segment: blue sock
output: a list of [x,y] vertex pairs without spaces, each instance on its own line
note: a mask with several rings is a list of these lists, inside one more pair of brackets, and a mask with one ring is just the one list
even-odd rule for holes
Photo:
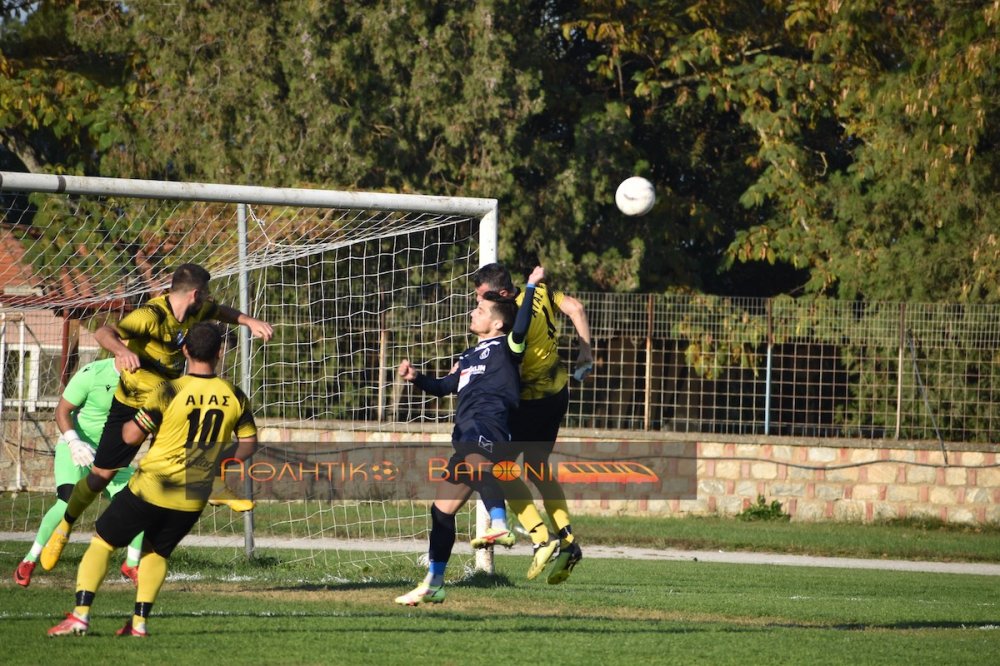
[[447,566],[447,562],[430,561],[429,566],[429,577],[428,584],[436,587],[442,585],[444,581],[444,574]]
[[498,507],[494,506],[489,507],[489,513],[491,522],[491,526],[495,528],[506,529],[506,509],[504,505]]

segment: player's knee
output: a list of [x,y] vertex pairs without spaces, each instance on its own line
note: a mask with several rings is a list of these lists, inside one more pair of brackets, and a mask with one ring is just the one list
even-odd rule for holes
[[455,529],[456,523],[455,511],[450,511],[451,507],[441,507],[435,502],[432,506],[431,514],[432,520],[432,525],[438,525],[453,530]]
[[549,469],[549,456],[540,452],[534,452],[526,449],[523,458],[525,468],[535,471],[536,475],[539,473]]
[[56,492],[58,500],[59,500],[67,504],[75,486],[75,484],[62,484],[57,487]]
[[98,535],[95,535],[91,540],[90,544],[92,548],[93,547],[100,548],[112,553],[116,548],[110,544]]
[[536,478],[532,480],[533,484],[542,495],[544,499],[557,492],[561,492],[561,486],[556,478]]
[[92,468],[88,474],[87,479],[87,484],[91,491],[96,493],[102,491],[108,486],[115,474],[117,470],[108,470],[101,468]]

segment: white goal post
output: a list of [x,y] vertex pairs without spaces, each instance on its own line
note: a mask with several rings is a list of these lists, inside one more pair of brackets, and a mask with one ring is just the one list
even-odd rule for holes
[[[198,262],[211,270],[214,296],[275,325],[276,339],[267,345],[254,344],[242,328],[237,352],[226,356],[226,370],[250,395],[263,422],[283,425],[361,422],[367,430],[389,429],[390,423],[433,424],[443,433],[450,420],[450,403],[403,393],[391,369],[403,353],[422,360],[429,372],[446,373],[456,352],[470,344],[466,317],[473,296],[472,271],[497,259],[498,205],[495,199],[178,182],[0,172],[3,240],[18,240],[26,279],[0,296],[3,312],[47,312],[64,318],[111,320],[168,285],[172,267],[185,262]],[[292,537],[335,537],[372,533],[375,539],[411,539],[421,520],[417,515],[401,519],[395,508],[387,522],[417,526],[406,530],[373,526],[384,507],[357,508],[355,525],[331,525],[335,511],[306,507],[298,517],[292,508],[282,508]],[[251,517],[241,528],[218,509],[202,518],[202,532],[243,533],[251,553],[255,531]],[[21,412],[7,408],[12,401],[0,399],[0,421],[5,426]],[[63,337],[63,359],[73,358],[80,339]],[[492,552],[479,551],[476,567],[492,571]],[[479,508],[476,532],[484,530],[489,517]],[[29,450],[45,449],[38,443],[29,443]]]

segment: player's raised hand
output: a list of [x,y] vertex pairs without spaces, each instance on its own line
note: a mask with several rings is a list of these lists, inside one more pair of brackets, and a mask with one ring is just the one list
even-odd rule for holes
[[529,276],[527,282],[533,285],[537,284],[543,281],[545,276],[544,268],[541,266],[536,266],[532,272]]

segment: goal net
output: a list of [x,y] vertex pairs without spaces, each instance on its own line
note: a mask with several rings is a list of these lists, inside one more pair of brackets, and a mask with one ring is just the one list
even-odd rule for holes
[[[470,344],[467,315],[473,301],[472,271],[496,257],[496,204],[493,200],[0,173],[3,247],[15,269],[2,285],[3,400],[0,409],[7,456],[17,472],[6,481],[8,489],[36,488],[47,493],[22,495],[19,505],[0,517],[0,530],[33,532],[51,501],[51,454],[56,438],[51,411],[70,369],[101,353],[89,332],[166,289],[177,264],[197,262],[211,271],[213,298],[273,324],[275,335],[267,345],[250,339],[243,327],[224,361],[224,374],[250,394],[268,459],[325,464],[358,451],[449,442],[452,402],[420,395],[399,383],[395,369],[403,358],[413,359],[426,373],[448,373],[456,354]],[[239,489],[259,495],[252,517],[209,506],[193,535],[240,549],[286,549],[281,560],[310,558],[334,569],[368,569],[389,559],[413,559],[427,548],[428,495],[349,491],[335,479],[293,478],[291,483],[262,492],[256,478],[244,475]],[[476,528],[474,510],[459,517],[459,539],[468,539]]]

